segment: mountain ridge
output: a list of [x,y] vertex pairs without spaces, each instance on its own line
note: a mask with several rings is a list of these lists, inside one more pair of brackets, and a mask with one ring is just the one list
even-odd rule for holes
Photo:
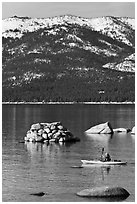
[[[6,92],[15,89],[20,90],[24,86],[23,91],[26,93],[29,86],[33,86],[33,92],[36,88],[34,83],[46,83],[45,86],[53,86],[53,94],[49,93],[50,89],[43,88],[45,92],[49,95],[46,99],[45,95],[37,100],[53,100],[55,94],[56,96],[58,90],[55,86],[59,86],[61,90],[60,97],[64,94],[64,98],[59,100],[65,100],[66,96],[63,90],[66,85],[67,88],[71,86],[69,80],[73,81],[76,93],[78,88],[74,81],[78,81],[81,85],[81,91],[84,95],[85,86],[90,90],[93,86],[98,97],[94,97],[94,100],[100,100],[99,88],[101,84],[106,87],[107,80],[111,82],[115,79],[119,84],[126,79],[134,81],[135,63],[135,20],[127,17],[100,17],[89,20],[86,18],[74,16],[62,15],[64,16],[48,18],[40,20],[27,17],[15,17],[7,19],[3,21],[3,84],[4,93],[3,100],[9,100]],[[73,96],[73,91],[70,89],[71,95],[69,100],[84,100],[82,95],[80,99],[76,99]],[[134,83],[132,85],[132,95],[134,92]],[[61,82],[66,84],[63,88],[60,84]],[[53,79],[52,83],[49,79]],[[105,98],[109,98],[108,94]],[[95,83],[98,88],[95,88]],[[24,98],[19,100],[25,100]]]
[[[27,24],[28,29],[26,28],[27,31],[32,32],[35,30],[49,26],[50,27],[54,26],[55,25],[69,23],[76,23],[81,26],[86,25],[84,26],[88,26],[92,29],[96,31],[103,31],[101,30],[106,28],[104,27],[109,23],[109,26],[112,22],[112,19],[115,20],[119,20],[121,24],[122,23],[124,23],[120,20],[125,19],[123,20],[125,24],[132,27],[132,29],[135,29],[135,24],[134,19],[129,18],[117,17],[118,18],[114,17],[110,16],[111,17],[105,16],[106,17],[88,18],[84,18],[71,15],[67,16],[68,15],[62,15],[64,16],[45,18],[32,18],[24,17],[26,18],[20,17],[21,18],[15,17],[9,18],[4,20],[3,22],[4,22],[2,26],[3,32],[2,30],[2,35],[6,34],[4,33],[9,29],[9,25],[11,28],[13,25],[14,29],[17,29],[17,27],[19,31],[19,28],[21,32],[25,32],[25,28],[21,30],[20,26],[21,27],[25,24],[25,20],[28,21]],[[14,22],[16,19],[21,20],[23,20],[23,22],[19,22],[16,26],[15,21],[12,25],[11,18]],[[7,24],[8,29],[4,28],[4,24],[8,23]],[[20,36],[18,35],[13,37],[21,37],[23,34],[21,35]],[[29,30],[29,26],[31,29],[33,30]],[[37,24],[37,28],[36,29],[36,24]],[[9,36],[5,36],[3,37],[7,37]],[[109,22],[110,21],[111,21],[111,23]],[[32,27],[34,27],[35,25],[35,28]],[[102,23],[104,22],[104,24]],[[102,25],[103,24],[103,27]]]

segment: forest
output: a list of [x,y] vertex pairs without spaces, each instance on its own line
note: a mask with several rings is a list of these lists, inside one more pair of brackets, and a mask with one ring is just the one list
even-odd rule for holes
[[[50,75],[48,78],[34,79],[30,83],[21,85],[22,86],[17,86],[6,88],[3,87],[2,97],[4,102],[8,101],[13,102],[19,101],[30,102],[87,102],[105,102],[103,101],[110,102],[112,101],[117,102],[135,102],[135,78],[134,74],[130,75],[124,74],[119,76],[116,71],[112,71],[111,78],[107,78],[105,73],[105,81],[102,77],[102,79],[95,75],[93,81],[93,78],[90,79],[90,76],[86,77],[84,75],[80,76],[74,76],[71,71],[68,75],[63,76],[61,75],[58,79],[55,74]],[[113,78],[112,76],[113,72]]]

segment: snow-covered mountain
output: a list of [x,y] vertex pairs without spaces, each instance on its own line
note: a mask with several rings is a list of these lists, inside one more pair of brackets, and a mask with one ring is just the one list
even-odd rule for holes
[[2,21],[2,25],[3,49],[2,47],[3,55],[3,88],[6,89],[31,85],[34,87],[34,81],[40,82],[44,80],[44,83],[52,77],[58,84],[65,79],[71,78],[80,80],[83,84],[83,80],[87,80],[88,87],[94,80],[94,83],[102,84],[107,80],[111,81],[116,80],[116,74],[119,81],[124,79],[123,74],[130,78],[134,77],[135,67],[135,20],[127,17],[111,17],[113,16],[94,18],[85,18],[67,15],[43,19],[36,18],[34,19],[27,17],[19,17],[15,16]]
[[132,46],[133,45],[124,33],[128,33],[131,29],[135,30],[135,20],[130,18],[124,17],[119,18],[113,17],[105,17],[91,18],[91,19],[74,16],[68,15],[64,15],[66,16],[61,16],[57,17],[42,19],[44,18],[34,18],[34,19],[26,17],[19,17],[15,16],[7,19],[4,19],[2,23],[2,36],[4,37],[21,38],[25,33],[29,32],[33,32],[38,30],[42,28],[52,28],[49,30],[49,34],[53,34],[56,35],[58,31],[53,28],[57,25],[63,26],[61,27],[66,31],[67,31],[65,26],[69,24],[76,24],[83,27],[88,27],[93,30],[96,31],[101,32],[105,34],[114,39],[120,40],[125,43]]

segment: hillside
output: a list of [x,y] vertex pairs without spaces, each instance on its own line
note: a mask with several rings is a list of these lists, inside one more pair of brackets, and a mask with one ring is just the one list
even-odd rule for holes
[[134,101],[135,60],[135,24],[134,19],[127,18],[111,17],[93,18],[89,19],[68,15],[44,19],[34,19],[26,17],[18,17],[16,16],[3,20],[2,29],[2,58],[3,62],[2,66],[3,82],[3,101],[88,101]]

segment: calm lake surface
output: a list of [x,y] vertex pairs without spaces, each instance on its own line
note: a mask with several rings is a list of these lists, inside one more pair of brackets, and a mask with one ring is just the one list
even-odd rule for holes
[[[60,105],[50,104],[48,105],[3,105],[2,108],[2,187],[2,198],[3,202],[65,202],[95,202],[114,201],[112,200],[95,199],[78,197],[76,193],[84,189],[99,186],[118,186],[123,187],[129,191],[130,195],[124,202],[135,202],[135,136],[132,136],[131,133],[118,133],[111,136],[109,135],[88,136],[84,134],[84,131],[95,125],[109,121],[113,128],[132,128],[135,124],[135,105],[111,105],[80,104]],[[65,145],[52,143],[53,144],[27,143],[19,143],[23,140],[26,133],[30,128],[31,124],[39,122],[55,122],[57,121],[61,121],[63,125],[69,129],[74,135],[80,138],[80,142]],[[95,159],[100,157],[102,147],[105,147],[105,150],[109,152],[113,159],[119,159],[123,161],[127,161],[127,165],[123,166],[100,167],[94,166],[79,168],[71,168],[74,166],[81,166],[81,159]],[[43,192],[46,194],[40,197],[29,194]]]

